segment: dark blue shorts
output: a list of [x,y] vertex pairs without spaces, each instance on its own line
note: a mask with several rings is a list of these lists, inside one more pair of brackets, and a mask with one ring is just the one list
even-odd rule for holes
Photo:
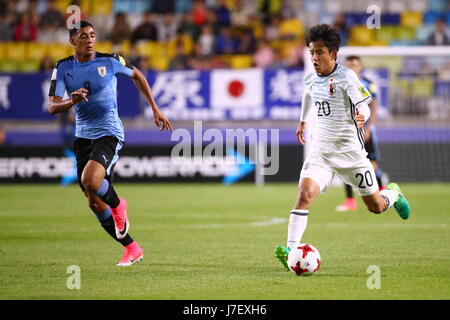
[[74,144],[74,148],[77,164],[77,169],[78,181],[81,189],[84,191],[85,189],[81,182],[81,176],[84,169],[88,162],[88,161],[93,160],[101,164],[105,168],[106,172],[105,180],[106,179],[112,183],[115,164],[119,158],[120,152],[124,143],[113,136],[104,136],[97,139],[76,138]]
[[370,160],[379,161],[380,161],[380,154],[375,129],[372,128],[370,137],[369,141],[366,141],[364,146],[368,154],[367,156]]

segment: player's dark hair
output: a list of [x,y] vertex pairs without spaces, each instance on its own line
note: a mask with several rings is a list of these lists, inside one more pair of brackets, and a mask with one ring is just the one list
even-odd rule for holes
[[361,60],[360,56],[352,55],[346,57],[346,61],[350,61],[357,60],[360,62],[361,62]]
[[319,24],[312,27],[309,31],[305,39],[305,43],[308,48],[311,42],[319,41],[323,41],[325,45],[329,50],[330,52],[335,50],[338,51],[341,43],[341,37],[337,29],[327,24]]
[[70,29],[69,30],[69,34],[70,38],[71,38],[76,35],[79,30],[86,27],[90,26],[90,27],[94,28],[94,26],[90,23],[86,21],[82,20],[81,22],[80,20],[80,27],[78,28],[74,27]]

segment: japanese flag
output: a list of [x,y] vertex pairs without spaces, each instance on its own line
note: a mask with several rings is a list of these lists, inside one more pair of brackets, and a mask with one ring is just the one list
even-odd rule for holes
[[240,109],[249,108],[249,109],[261,107],[263,104],[263,73],[261,69],[243,69],[239,70],[215,70],[211,72],[211,105],[213,109]]

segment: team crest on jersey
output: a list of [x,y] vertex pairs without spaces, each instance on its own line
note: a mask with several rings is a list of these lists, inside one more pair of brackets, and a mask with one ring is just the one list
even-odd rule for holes
[[98,74],[102,77],[104,77],[106,74],[106,66],[102,66],[97,68],[98,72]]
[[332,76],[330,79],[329,77],[329,86],[328,95],[330,96],[334,96],[336,92],[336,87],[335,80]]
[[329,87],[328,95],[333,96],[335,95],[336,91],[336,85],[335,83],[331,83],[330,82]]

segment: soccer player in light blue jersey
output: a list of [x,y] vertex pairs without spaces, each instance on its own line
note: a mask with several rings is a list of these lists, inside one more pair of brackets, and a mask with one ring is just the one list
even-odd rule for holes
[[[150,87],[144,75],[136,68],[132,66],[119,55],[95,52],[96,33],[93,26],[89,22],[81,21],[79,28],[69,29],[70,41],[74,48],[75,54],[57,62],[52,75],[49,96],[48,110],[50,114],[56,114],[73,107],[76,115],[76,128],[74,148],[77,161],[77,168],[79,185],[87,198],[90,207],[106,232],[125,247],[121,261],[116,265],[123,266],[128,266],[143,259],[143,252],[141,248],[131,237],[128,232],[130,226],[127,213],[127,204],[125,199],[118,197],[112,185],[113,171],[124,143],[124,130],[123,125],[118,115],[117,94],[117,75],[121,74],[132,78],[137,88],[144,96],[152,109],[155,123],[162,130],[173,130],[171,123],[159,109],[152,95]],[[62,100],[66,90],[70,98]]]

